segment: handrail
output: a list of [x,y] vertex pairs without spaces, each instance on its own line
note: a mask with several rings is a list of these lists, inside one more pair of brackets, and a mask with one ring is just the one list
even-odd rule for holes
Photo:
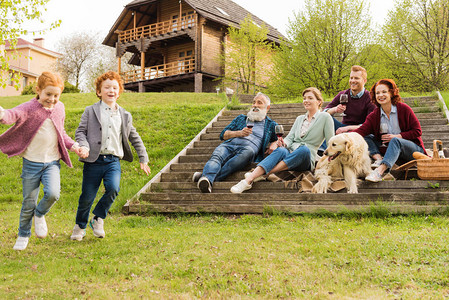
[[195,13],[191,15],[185,16],[179,18],[151,24],[122,31],[117,30],[119,42],[124,43],[140,39],[140,38],[149,37],[160,35],[170,32],[175,32],[178,30],[192,27],[196,26],[195,21]]
[[195,57],[186,57],[185,59],[177,61],[159,65],[152,66],[145,68],[142,75],[141,69],[137,69],[129,71],[123,72],[122,71],[121,75],[125,83],[134,82],[144,80],[149,80],[153,79],[166,77],[188,73],[195,72]]

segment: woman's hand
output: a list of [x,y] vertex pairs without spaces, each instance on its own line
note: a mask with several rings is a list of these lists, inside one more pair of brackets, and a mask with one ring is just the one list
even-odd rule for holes
[[283,138],[284,137],[279,137],[277,141],[277,146],[280,147],[286,147],[286,144]]

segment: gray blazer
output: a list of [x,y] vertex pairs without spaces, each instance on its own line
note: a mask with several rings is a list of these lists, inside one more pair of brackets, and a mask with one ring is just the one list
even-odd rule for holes
[[[89,155],[86,159],[78,159],[83,162],[95,162],[98,158],[100,153],[102,137],[101,126],[101,114],[100,105],[101,101],[87,107],[82,115],[81,120],[75,134],[76,141],[78,142],[81,147],[87,147],[89,150]],[[139,158],[139,163],[146,163],[149,161],[146,149],[141,138],[132,124],[132,115],[120,106],[119,111],[122,121],[121,129],[122,135],[122,144],[124,152],[124,155],[122,159],[130,162],[133,161],[133,155],[128,140],[135,149]]]

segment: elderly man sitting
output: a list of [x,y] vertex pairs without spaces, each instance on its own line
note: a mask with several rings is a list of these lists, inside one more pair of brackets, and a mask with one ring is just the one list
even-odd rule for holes
[[270,106],[270,100],[268,96],[262,93],[258,93],[255,97],[251,108],[247,115],[242,114],[236,117],[220,134],[220,139],[224,141],[214,151],[211,157],[204,167],[202,172],[194,172],[192,180],[199,183],[197,185],[202,193],[211,193],[213,182],[222,180],[232,173],[241,170],[249,163],[253,161],[260,162],[264,157],[264,153],[269,154],[277,147],[276,143],[277,139],[275,133],[276,122],[266,116]]

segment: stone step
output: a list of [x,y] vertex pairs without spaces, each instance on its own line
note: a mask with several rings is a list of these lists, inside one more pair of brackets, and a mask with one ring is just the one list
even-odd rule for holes
[[[423,190],[430,193],[441,191],[440,189],[435,189],[431,188],[432,185],[439,184],[439,188],[449,188],[449,181],[434,181],[412,180],[406,180],[384,181],[378,183],[374,183],[361,180],[358,185],[358,189],[360,194],[376,191],[379,193],[385,193],[392,190],[403,190],[404,192],[411,191],[415,192],[419,190]],[[191,173],[190,176],[190,180],[185,182],[177,181],[171,181],[155,183],[151,188],[150,192],[159,192],[173,190],[173,191],[198,193],[200,192],[197,187],[197,183],[191,182]],[[285,182],[275,182],[264,181],[254,183],[252,189],[243,193],[281,192],[292,193],[297,193],[298,190],[293,183],[286,184]],[[230,188],[239,181],[234,181],[224,180],[226,181],[216,182],[213,185],[213,193],[224,193],[229,192]]]
[[[439,124],[425,125],[421,124],[422,131],[425,132],[442,132],[449,131],[449,125],[444,124],[444,125]],[[211,127],[213,128],[208,128],[206,132],[211,133],[220,134],[224,128],[216,127]],[[293,124],[285,124],[287,125],[283,125],[285,133],[289,132]]]
[[[194,172],[198,171],[202,171],[204,165],[195,170],[181,169],[177,171],[167,172],[168,173],[163,173],[161,178],[161,182],[185,182],[192,183],[192,176]],[[258,165],[254,163],[247,166],[242,170],[234,173],[230,175],[222,181],[227,182],[231,182],[236,183],[244,178],[244,174],[253,168],[254,168]],[[404,176],[405,172],[393,170],[391,173],[396,178],[401,180]],[[411,169],[408,173],[408,179],[417,178],[415,170]],[[289,176],[289,174],[287,173],[280,173],[279,176],[283,178],[288,178],[284,176]],[[270,183],[272,182],[266,181],[262,183]],[[423,184],[427,187],[430,186],[427,184]],[[397,181],[402,182],[403,180]]]
[[[421,113],[440,112],[440,108],[439,107],[435,105],[436,106],[416,107],[412,107],[412,110],[417,114]],[[231,110],[225,111],[223,112],[223,116],[232,116],[234,117],[240,114],[247,114],[248,110],[246,109],[244,110]],[[307,111],[303,108],[297,107],[292,107],[287,109],[290,114],[294,114],[301,115],[303,114]],[[286,109],[273,108],[271,109],[270,109],[268,114],[271,118],[271,116],[275,117],[277,115],[285,113]]]
[[[420,119],[420,123],[422,127],[427,126],[444,125],[448,125],[448,123],[447,119],[443,118],[439,117],[441,118],[433,119]],[[220,132],[228,125],[230,121],[217,121],[212,124],[212,129],[213,129],[217,129],[219,133]],[[294,122],[296,118],[288,119],[287,119],[281,118],[283,119],[276,120],[274,120],[282,125],[284,125],[284,130],[286,125],[292,127],[291,126]],[[341,118],[335,118],[340,121],[341,121]],[[211,130],[209,127],[208,131]]]
[[[423,140],[428,140],[449,138],[449,136],[448,129],[445,127],[449,127],[449,126],[445,126],[440,128],[440,130],[422,130],[422,136]],[[205,133],[207,134],[203,134],[200,138],[200,140],[204,141],[209,140],[219,140],[219,133]]]
[[331,202],[328,204],[305,203],[301,202],[292,204],[276,203],[255,202],[251,200],[247,201],[232,201],[228,204],[212,203],[210,201],[196,202],[185,202],[173,200],[168,203],[158,203],[144,204],[144,203],[125,205],[122,212],[126,214],[159,213],[210,213],[243,214],[259,214],[276,212],[299,213],[314,213],[352,211],[366,212],[371,210],[374,204],[381,205],[381,209],[388,209],[389,212],[405,214],[410,213],[434,213],[439,212],[444,213],[447,208],[447,204],[434,203],[421,205],[411,202],[400,203],[395,201],[393,196],[388,199],[393,199],[386,202],[377,201],[374,199],[367,200],[365,204],[348,204],[340,202]]
[[[426,148],[432,148],[433,146],[433,140],[436,139],[441,140],[443,143],[444,147],[449,148],[449,137],[446,133],[441,135],[431,135],[428,139],[424,139],[424,144]],[[217,136],[217,138],[216,139],[204,140],[202,140],[194,142],[194,147],[196,148],[211,147],[215,148],[223,141],[220,141]]]
[[[435,97],[431,96],[425,96],[423,97],[420,96],[416,97],[405,97],[403,98],[404,102],[408,104],[410,106],[434,105],[437,99]],[[302,105],[302,103],[301,102],[293,103],[276,103],[272,101],[271,107],[287,107],[297,105]],[[250,106],[254,98],[254,95],[239,95],[239,98],[243,96],[245,100],[246,101],[239,101],[249,106]],[[327,106],[327,104],[331,102],[330,101],[327,101],[323,102],[323,107]]]
[[449,205],[449,193],[437,191],[432,193],[425,190],[419,192],[387,193],[381,194],[375,191],[363,194],[363,198],[358,194],[349,194],[345,192],[337,193],[326,193],[322,194],[304,193],[290,193],[282,194],[282,198],[276,193],[269,194],[267,193],[244,193],[240,194],[224,193],[202,193],[196,194],[172,192],[164,193],[147,193],[143,195],[141,201],[150,201],[153,203],[170,203],[171,201],[200,202],[205,201],[211,203],[223,203],[231,201],[248,201],[249,204],[266,203],[264,204],[285,203],[290,202],[297,205],[306,204],[306,202],[317,204],[329,204],[329,202],[337,202],[351,204],[366,204],[370,201],[394,201],[398,203],[404,202],[413,203],[419,202],[430,204],[436,203]]
[[[305,113],[295,113],[285,112],[287,113],[271,114],[269,112],[268,116],[272,119],[281,124],[285,124],[285,122],[289,122],[293,123],[296,118]],[[445,118],[443,113],[441,112],[427,112],[425,113],[417,113],[416,115],[419,120],[426,119],[437,119]],[[218,121],[221,122],[226,122],[228,125],[238,114],[234,115],[232,115],[222,116],[218,117]],[[336,120],[341,120],[341,117],[337,117]]]

